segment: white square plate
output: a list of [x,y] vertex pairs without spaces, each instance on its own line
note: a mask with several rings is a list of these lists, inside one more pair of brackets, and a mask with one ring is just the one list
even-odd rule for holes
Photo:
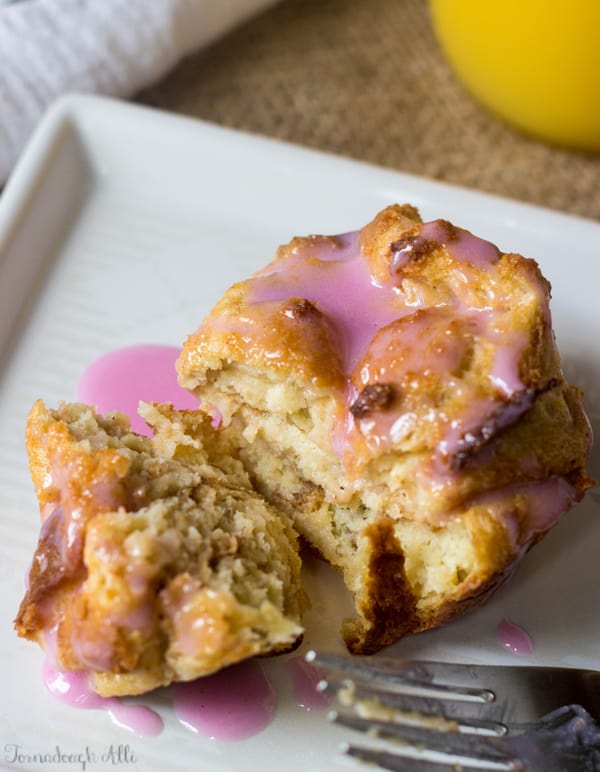
[[[0,452],[1,604],[0,661],[4,670],[0,699],[0,765],[21,770],[82,769],[80,761],[54,763],[43,754],[92,752],[98,760],[85,765],[90,772],[118,764],[124,769],[165,770],[328,772],[354,766],[336,754],[343,731],[327,726],[323,714],[297,707],[279,659],[263,664],[278,690],[279,705],[275,720],[261,733],[245,741],[226,743],[193,734],[174,719],[167,691],[146,698],[165,718],[165,731],[154,739],[141,739],[113,725],[103,711],[77,711],[54,701],[40,682],[41,651],[13,634],[10,627],[23,591],[23,579],[37,539],[38,517],[23,445],[25,417],[34,399],[42,397],[51,405],[74,396],[76,380],[87,365],[107,351],[134,343],[181,343],[230,283],[244,277],[270,259],[277,245],[298,234],[344,232],[362,225],[389,202],[412,202],[426,219],[445,217],[498,244],[503,249],[536,258],[553,285],[553,316],[566,373],[585,389],[592,423],[600,427],[600,302],[600,224],[110,100],[73,96],[60,102],[46,115],[0,200]],[[486,607],[445,628],[401,641],[394,649],[403,655],[483,662],[515,662],[515,656],[502,647],[495,630],[504,617],[526,628],[536,647],[527,662],[600,667],[600,619],[596,595],[600,582],[600,521],[593,491],[526,559],[516,577]],[[304,648],[317,645],[340,646],[337,631],[338,601],[344,603],[337,578],[329,574],[308,620]],[[129,753],[116,761],[106,751],[128,745]],[[597,455],[590,473],[600,475]]]

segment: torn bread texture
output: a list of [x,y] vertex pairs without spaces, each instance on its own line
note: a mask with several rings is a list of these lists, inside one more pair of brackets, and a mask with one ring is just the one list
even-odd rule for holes
[[[355,616],[342,622],[342,634],[351,652],[372,653],[409,633],[435,627],[480,604],[510,576],[516,564],[592,484],[585,472],[591,438],[580,392],[564,380],[553,335],[549,307],[550,287],[533,260],[507,253],[444,220],[422,223],[414,207],[393,205],[356,233],[292,239],[262,271],[231,287],[185,344],[177,365],[180,383],[198,396],[206,411],[178,411],[167,405],[144,405],[140,411],[155,433],[151,439],[134,434],[122,414],[99,415],[86,405],[64,404],[54,411],[36,402],[28,419],[27,442],[32,476],[42,515],[42,530],[16,623],[17,632],[55,652],[59,667],[90,671],[92,687],[102,695],[136,694],[175,681],[192,680],[250,656],[290,650],[301,639],[303,601],[297,533],[342,574],[355,602]],[[212,426],[215,407],[222,417],[219,429]]]
[[156,433],[151,439],[131,433],[127,417],[116,413],[102,417],[83,404],[64,404],[52,411],[40,401],[35,404],[28,419],[27,438],[31,470],[44,522],[29,575],[29,586],[15,622],[18,633],[51,649],[62,669],[90,671],[92,688],[103,696],[136,694],[173,682],[194,679],[251,656],[293,649],[302,636],[301,615],[303,606],[297,538],[286,516],[277,512],[252,490],[246,473],[227,443],[212,427],[210,418],[199,412],[179,412],[166,405],[144,405],[140,412]]
[[535,261],[501,250],[444,220],[423,223],[414,207],[391,205],[357,233],[296,238],[280,249],[273,261],[250,278],[231,287],[186,342],[177,366],[181,385],[194,392],[206,406],[217,406],[256,488],[275,506],[288,513],[299,533],[341,572],[355,600],[356,616],[344,622],[343,635],[352,652],[373,652],[409,633],[433,627],[484,601],[510,574],[515,564],[591,485],[585,470],[591,439],[580,392],[563,379],[549,309],[550,287]]

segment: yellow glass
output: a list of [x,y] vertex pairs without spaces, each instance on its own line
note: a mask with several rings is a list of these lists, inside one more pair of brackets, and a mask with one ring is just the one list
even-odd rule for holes
[[467,87],[483,104],[514,125],[547,141],[584,150],[600,150],[600,0],[430,0],[430,10],[434,28],[449,61]]

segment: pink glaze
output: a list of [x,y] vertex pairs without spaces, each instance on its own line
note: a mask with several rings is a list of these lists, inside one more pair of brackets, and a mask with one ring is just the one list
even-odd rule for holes
[[[482,397],[468,400],[459,418],[452,420],[446,428],[444,437],[438,444],[434,460],[435,475],[441,483],[448,472],[447,461],[464,448],[470,442],[476,441],[478,435],[482,430],[486,420],[492,421],[496,431],[500,431],[512,425],[531,408],[535,397],[534,392],[525,390],[517,394],[518,398],[512,401],[502,402],[495,399]],[[485,461],[487,457],[484,451],[477,456],[480,461]],[[535,458],[532,465],[530,461],[532,476],[535,477]]]
[[536,532],[546,531],[556,524],[561,515],[571,507],[577,501],[577,492],[567,481],[559,477],[553,477],[543,481],[529,483],[519,487],[519,491],[525,493],[529,498],[530,507],[529,520],[530,527]]
[[[445,460],[452,457],[458,450],[464,438],[475,432],[481,425],[485,418],[491,414],[500,403],[490,398],[480,398],[467,404],[461,416],[449,422],[444,437],[439,443],[437,448],[436,461]],[[438,467],[437,472],[443,476],[445,471]]]
[[262,303],[299,297],[311,301],[326,315],[340,335],[346,372],[352,372],[375,332],[397,318],[402,307],[398,304],[396,295],[387,287],[378,286],[371,278],[367,264],[360,254],[357,232],[338,237],[339,247],[318,245],[313,246],[308,253],[300,251],[292,258],[284,263],[283,268],[265,275],[261,274],[248,282],[250,303]]
[[317,690],[317,685],[322,678],[322,675],[317,668],[306,662],[303,657],[295,657],[284,662],[284,669],[290,677],[292,681],[294,696],[297,705],[302,708],[308,711],[315,710],[322,710],[328,707],[329,703],[327,696]]
[[[338,237],[339,247],[317,245],[308,257],[302,250],[283,262],[283,270],[263,271],[249,282],[249,299],[253,304],[301,297],[312,301],[330,319],[342,342],[346,372],[349,378],[354,374],[357,382],[369,383],[369,373],[354,373],[377,333],[422,306],[405,303],[396,275],[383,285],[373,281],[360,251],[357,232]],[[173,705],[178,721],[191,730],[220,740],[241,740],[257,733],[270,723],[275,713],[278,698],[260,666],[255,661],[247,661],[191,683],[176,684],[172,688]],[[197,400],[178,386],[174,364],[180,349],[167,346],[141,345],[116,351],[93,363],[83,375],[77,389],[77,399],[96,405],[100,412],[118,410],[131,416],[133,430],[147,434],[149,429],[136,413],[139,400],[170,402],[178,409],[197,408]],[[44,680],[49,691],[62,702],[75,707],[106,710],[114,722],[144,737],[158,734],[163,726],[161,717],[148,707],[125,703],[116,698],[101,698],[90,690],[86,672],[62,672],[45,662]],[[444,243],[453,257],[463,264],[465,283],[472,269],[486,269],[499,259],[499,251],[491,244],[457,228],[449,239],[446,225],[437,221],[423,225],[422,237]],[[547,528],[572,500],[573,491],[559,480],[518,491],[531,497],[531,531]],[[523,387],[518,374],[518,363],[524,342],[510,337],[503,346],[499,344],[490,379],[506,397]],[[300,658],[287,661],[284,667],[292,681],[296,703],[309,711],[326,707],[326,698],[314,689],[319,674]],[[456,354],[437,345],[437,355],[420,362],[419,337],[433,335],[431,329],[414,325],[412,350],[398,367],[397,377],[418,364],[439,373],[452,368]],[[502,331],[490,326],[489,310],[451,304],[451,309],[474,332],[502,342]],[[504,620],[497,629],[504,646],[519,654],[531,653],[533,646],[528,635],[518,627]],[[472,422],[473,426],[494,407],[494,399],[472,405],[472,414],[459,426],[450,426],[444,439],[447,453]],[[520,546],[524,536],[515,532],[515,540]],[[395,412],[393,425],[398,430],[399,415]],[[348,389],[349,400],[357,391]],[[218,426],[219,416],[215,414],[214,426]],[[400,259],[395,267],[402,272]]]
[[[174,708],[182,723],[192,730],[224,740],[239,740],[257,733],[272,720],[277,704],[276,694],[259,665],[253,662],[246,662],[194,683],[177,685],[173,689]],[[136,414],[139,400],[171,402],[178,409],[195,409],[198,401],[178,386],[174,366],[179,350],[173,347],[148,345],[131,347],[108,354],[90,366],[80,380],[77,391],[77,400],[95,404],[100,412],[117,410],[128,414],[132,420],[132,428],[140,433],[148,433],[148,428]],[[52,664],[56,655],[56,627],[46,630],[44,641],[47,657],[43,666],[43,680],[50,693],[63,704],[82,709],[105,710],[115,724],[144,737],[157,736],[163,729],[163,719],[148,706],[131,704],[116,698],[102,698],[90,689],[88,671],[62,671]],[[62,523],[62,510],[58,508],[49,514],[42,528],[44,538],[53,542],[58,539],[57,524]],[[118,620],[119,624],[132,627],[144,626],[149,621],[147,608],[142,606],[130,618]],[[221,419],[215,409],[213,424],[217,429]],[[145,584],[145,578],[133,575],[132,582]],[[111,500],[111,492],[106,490],[107,507]],[[67,541],[76,537],[67,529]],[[98,651],[103,649],[102,641],[98,641]],[[56,543],[64,550],[63,539]]]
[[[459,388],[452,373],[457,369],[469,346],[469,338],[481,332],[480,321],[476,316],[453,321],[449,313],[429,308],[400,319],[378,331],[370,343],[367,355],[359,367],[360,387],[373,383],[396,383],[396,390],[400,395],[406,383],[416,382],[420,379],[435,377],[442,388]],[[390,409],[371,412],[358,420],[358,427],[369,443],[382,448],[401,441],[405,435],[414,430],[417,417],[401,403],[400,410],[391,405]],[[465,393],[465,409],[460,421],[448,422],[434,411],[434,403],[428,420],[433,427],[439,422],[442,439],[439,444],[439,454],[444,456],[452,452],[464,433],[479,426],[496,404],[492,399],[475,398]],[[355,389],[353,399],[359,395]]]
[[64,671],[54,668],[47,657],[43,663],[42,674],[44,683],[50,693],[61,702],[71,707],[90,709],[105,709],[107,700],[101,697],[90,690],[88,682],[88,674],[84,671]]
[[[513,542],[512,548],[521,555],[527,550],[535,536],[548,530],[557,522],[561,515],[575,503],[577,496],[576,490],[561,477],[552,477],[544,480],[511,485],[487,492],[472,501],[472,505],[480,505],[485,507],[499,519],[503,519],[508,527]],[[521,507],[526,506],[526,516],[515,517],[515,497],[521,499]]]
[[100,413],[119,411],[124,413],[130,417],[132,429],[141,434],[150,435],[149,428],[136,412],[140,401],[172,403],[176,409],[197,409],[198,400],[180,387],[177,382],[175,362],[180,352],[180,348],[164,345],[136,345],[108,353],[90,365],[79,380],[76,391],[76,399],[87,404],[95,405]]
[[160,715],[147,706],[127,703],[115,698],[109,698],[111,704],[108,708],[108,712],[111,719],[115,724],[132,732],[141,737],[151,737],[158,736],[162,731],[164,727],[163,721]]
[[[187,729],[218,739],[234,741],[244,739],[257,733],[270,723],[275,714],[277,699],[275,691],[258,663],[249,660],[193,682],[176,684],[172,688],[173,706],[177,717]],[[105,710],[114,723],[142,737],[151,737],[160,734],[163,728],[163,721],[159,714],[147,706],[127,702],[115,697],[103,698],[90,689],[88,671],[64,671],[53,665],[56,655],[56,627],[44,634],[46,654],[42,672],[44,684],[52,696],[70,707],[85,709]]]
[[451,372],[458,367],[468,345],[468,336],[479,334],[482,330],[476,318],[461,320],[460,329],[461,336],[458,341],[448,334],[449,325],[453,322],[448,312],[442,313],[435,309],[420,311],[395,321],[378,331],[371,341],[368,350],[368,357],[360,366],[360,381],[364,384],[389,380],[400,382],[410,374],[428,373],[440,376]]
[[442,244],[446,247],[454,259],[467,263],[477,268],[485,270],[499,259],[500,253],[498,249],[493,243],[475,236],[466,230],[452,226],[441,219],[424,224],[421,230],[421,234],[423,238]]
[[236,741],[244,739],[257,733],[269,724],[275,713],[277,702],[276,693],[261,668],[256,662],[249,660],[193,682],[176,684],[172,687],[174,711],[180,722],[193,731],[220,740]]
[[507,397],[524,388],[524,385],[519,374],[518,361],[520,352],[526,347],[527,340],[518,340],[513,332],[511,346],[498,346],[496,350],[493,364],[489,377],[493,384]]
[[[330,322],[337,334],[348,381],[347,408],[351,407],[363,387],[375,383],[391,384],[398,395],[414,375],[434,374],[449,388],[457,387],[452,378],[470,337],[486,341],[496,347],[489,377],[498,394],[495,398],[484,397],[473,387],[457,382],[464,391],[465,416],[452,423],[434,407],[426,419],[436,426],[440,444],[437,454],[439,458],[449,457],[466,433],[474,431],[510,397],[524,388],[519,371],[519,361],[528,340],[504,326],[509,307],[497,294],[493,280],[486,296],[477,286],[480,271],[493,271],[502,254],[492,243],[439,219],[422,225],[420,231],[391,245],[392,255],[389,280],[377,282],[370,273],[368,261],[360,250],[360,233],[355,232],[328,239],[308,240],[255,275],[247,284],[247,298],[251,306],[302,298],[312,302]],[[332,437],[336,452],[343,456],[353,431],[359,431],[370,446],[385,447],[398,441],[403,434],[412,430],[411,415],[397,398],[396,404],[364,415],[348,415],[338,436]],[[423,293],[407,271],[411,261],[429,252],[435,245],[443,246],[453,259],[447,288],[431,287]],[[244,321],[229,317],[222,323],[245,332]],[[544,305],[546,288],[540,282],[540,296]]]
[[163,720],[154,710],[142,705],[134,705],[123,702],[117,698],[103,698],[92,691],[89,686],[88,674],[84,671],[64,671],[57,669],[50,663],[50,658],[45,659],[42,672],[44,683],[51,694],[62,703],[72,707],[87,709],[99,709],[106,710],[114,722],[120,726],[142,737],[153,737],[161,733],[163,728]]
[[497,635],[500,645],[515,654],[521,656],[527,656],[532,654],[534,650],[534,645],[531,637],[523,628],[505,619],[498,624],[497,631]]

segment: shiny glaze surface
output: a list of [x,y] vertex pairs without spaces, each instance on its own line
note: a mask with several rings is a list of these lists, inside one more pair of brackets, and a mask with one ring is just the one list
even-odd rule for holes
[[95,406],[100,413],[119,411],[129,415],[133,432],[148,435],[151,431],[137,412],[139,401],[171,403],[177,409],[196,409],[199,401],[178,385],[175,375],[175,362],[180,352],[179,348],[173,346],[154,344],[143,344],[128,347],[110,352],[96,360],[82,373],[76,388],[76,400]]
[[[333,450],[344,459],[360,454],[377,455],[400,445],[414,434],[415,425],[427,423],[428,440],[434,442],[437,461],[451,466],[465,439],[477,432],[491,416],[502,412],[501,427],[515,422],[531,405],[516,396],[527,391],[519,367],[530,337],[513,323],[510,290],[503,287],[502,261],[506,257],[491,243],[442,219],[407,228],[405,235],[389,245],[387,278],[374,278],[371,256],[364,251],[361,230],[332,237],[313,237],[293,240],[275,260],[238,288],[234,305],[223,313],[213,313],[198,331],[236,345],[234,356],[248,357],[248,362],[274,368],[292,364],[300,374],[318,381],[318,374],[330,374],[330,385],[344,411],[332,438]],[[543,324],[549,326],[548,287],[532,262],[520,257],[517,272],[524,274],[518,291],[536,299]],[[472,357],[480,357],[481,380],[463,378],[463,370]],[[290,319],[294,319],[304,333],[289,337]],[[344,380],[335,381],[338,357]],[[451,404],[440,403],[439,395],[450,395]],[[441,471],[439,462],[431,474]],[[297,358],[307,366],[298,368]]]

